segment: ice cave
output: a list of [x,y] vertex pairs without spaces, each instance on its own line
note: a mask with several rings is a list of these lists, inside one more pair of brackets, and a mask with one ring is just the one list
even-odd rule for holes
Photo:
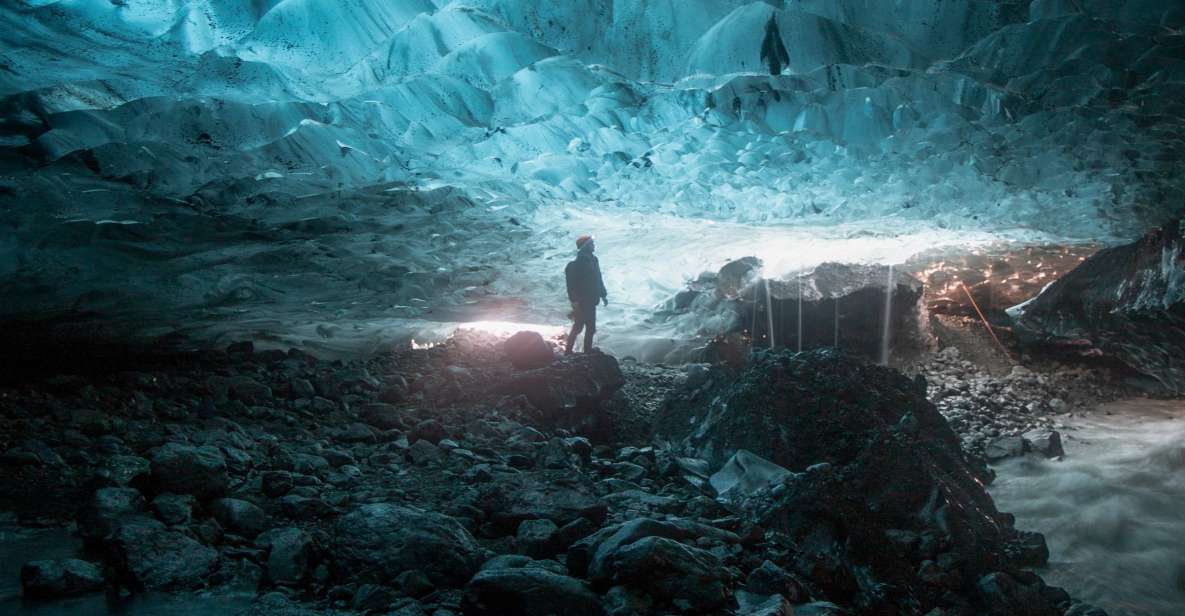
[[1180,0],[1,0],[0,5],[0,551],[0,613],[37,615],[647,616],[1177,616],[1185,613],[1185,3]]

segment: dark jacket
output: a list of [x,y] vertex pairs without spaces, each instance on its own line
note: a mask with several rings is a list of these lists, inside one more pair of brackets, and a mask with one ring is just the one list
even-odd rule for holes
[[607,297],[607,292],[604,285],[597,257],[590,252],[580,252],[575,260],[569,263],[565,268],[565,272],[568,295],[571,302],[596,304],[600,299]]

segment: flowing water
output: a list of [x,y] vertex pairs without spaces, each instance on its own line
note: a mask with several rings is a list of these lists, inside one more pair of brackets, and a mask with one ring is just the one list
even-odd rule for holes
[[1103,406],[1103,412],[1077,421],[1066,432],[1064,461],[1027,458],[1010,461],[997,469],[1000,475],[990,490],[1000,509],[1017,515],[1017,527],[1044,533],[1051,551],[1050,563],[1040,573],[1049,583],[1066,588],[1075,597],[1101,606],[1112,616],[1177,616],[1185,614],[1185,401],[1132,400]]

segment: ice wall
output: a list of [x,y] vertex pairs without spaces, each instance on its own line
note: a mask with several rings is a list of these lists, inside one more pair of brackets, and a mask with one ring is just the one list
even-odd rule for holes
[[[561,216],[567,207],[619,210],[753,224],[869,224],[879,231],[921,228],[1045,233],[1067,238],[1132,236],[1184,204],[1185,102],[1185,9],[1178,3],[1147,0],[809,0],[754,2],[740,0],[574,1],[516,0],[16,0],[0,5],[0,207],[11,234],[0,239],[0,278],[51,285],[49,272],[69,272],[81,256],[46,240],[83,221],[138,222],[183,212],[237,220],[351,217],[348,195],[378,191],[403,204],[411,192],[447,187],[493,217]],[[777,42],[786,54],[775,72],[764,50]]]

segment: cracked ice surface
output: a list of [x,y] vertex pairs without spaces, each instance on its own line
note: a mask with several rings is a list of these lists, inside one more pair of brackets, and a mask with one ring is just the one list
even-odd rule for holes
[[[20,0],[0,6],[0,214],[9,232],[0,237],[0,288],[9,298],[4,314],[47,314],[65,310],[131,314],[158,325],[216,323],[221,334],[236,327],[336,342],[348,331],[369,332],[387,320],[403,331],[429,320],[554,321],[563,299],[554,280],[575,233],[598,233],[620,304],[608,316],[634,324],[683,279],[735,257],[758,254],[773,268],[790,270],[829,258],[900,262],[915,248],[990,241],[1113,240],[1137,234],[1185,204],[1181,164],[1185,130],[1185,8],[1161,1],[963,0],[746,2],[742,0],[627,2],[515,0],[268,0],[156,0],[140,2]],[[771,76],[761,56],[762,36],[771,26],[789,53],[788,67]]]

